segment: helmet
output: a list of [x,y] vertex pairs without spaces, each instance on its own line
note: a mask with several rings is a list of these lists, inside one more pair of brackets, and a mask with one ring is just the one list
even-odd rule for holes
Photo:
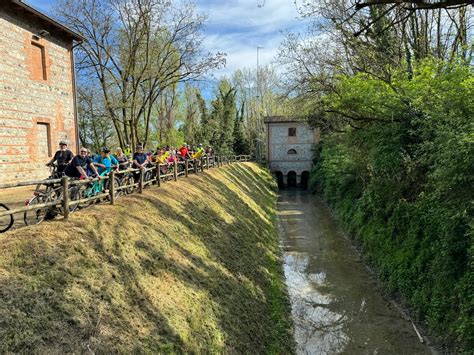
[[62,140],[59,142],[59,145],[66,145],[67,147],[67,145],[66,141]]
[[109,153],[110,151],[111,150],[107,147],[103,147],[101,151],[104,153]]

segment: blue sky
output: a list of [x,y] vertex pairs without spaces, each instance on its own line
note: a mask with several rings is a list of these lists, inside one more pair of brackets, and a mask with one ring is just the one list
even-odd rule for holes
[[[261,65],[270,64],[276,55],[283,36],[281,32],[286,30],[297,31],[302,29],[303,25],[297,12],[294,0],[195,0],[199,12],[207,15],[208,17],[203,46],[203,50],[214,52],[219,51],[227,53],[227,63],[226,68],[213,72],[214,76],[230,75],[236,69],[245,67],[256,68],[257,58],[257,46],[263,47],[259,52],[259,60]],[[41,10],[47,12],[55,0],[27,0],[27,2]]]

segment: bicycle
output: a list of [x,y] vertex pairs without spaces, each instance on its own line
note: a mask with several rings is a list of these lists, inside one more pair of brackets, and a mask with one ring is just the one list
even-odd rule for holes
[[[0,233],[3,233],[7,231],[13,226],[14,220],[13,215],[8,215],[0,217]],[[2,212],[10,210],[7,206],[1,203],[0,204],[0,212]]]
[[[99,180],[94,181],[84,186],[83,184],[81,189],[80,187],[80,199],[86,199],[91,198],[97,196],[107,190],[110,190],[110,179],[105,180],[104,177],[110,172],[106,170],[99,174]],[[94,199],[84,203],[79,207],[88,207],[100,201],[98,199]],[[120,181],[118,177],[115,177],[114,180],[116,188],[120,186]],[[115,196],[118,198],[120,191],[116,191]],[[110,196],[105,197],[109,200]]]
[[166,162],[162,165],[160,166],[162,178],[165,181],[169,181],[173,179],[174,167],[174,163]]
[[[58,195],[61,188],[61,183],[39,183],[36,187],[32,197],[29,200],[25,201],[25,206],[29,206],[37,204],[42,204],[54,201],[60,197]],[[29,210],[24,212],[23,219],[26,225],[33,225],[41,223],[45,218],[52,219],[57,214],[54,207],[38,207],[40,208]],[[50,172],[50,176],[45,181],[54,179],[58,179],[62,177],[64,173],[58,173],[56,164],[48,165]]]
[[[30,199],[26,201],[25,206],[31,206],[37,204],[42,204],[52,202],[57,202],[57,205],[54,206],[40,207],[36,209],[29,210],[24,212],[24,221],[26,225],[33,225],[41,223],[45,219],[53,219],[58,215],[63,213],[62,207],[63,193],[63,189],[62,184],[58,186],[47,186],[45,192],[37,189],[34,193],[34,196]],[[77,186],[73,185],[68,188],[69,201],[72,201],[80,199],[80,192]],[[69,207],[69,211],[73,212],[78,208],[78,204],[74,204]]]
[[[134,185],[135,183],[132,172],[127,172],[123,173],[119,170],[117,173],[116,177],[118,180],[118,185],[121,186],[128,186],[124,189],[122,190],[118,193],[119,197],[122,194],[132,194],[135,187]],[[130,162],[126,164],[121,164],[119,165],[120,169],[126,170],[131,167],[130,166]]]
[[[144,172],[144,176],[143,178],[145,185],[143,186],[146,188],[150,186],[152,184],[145,184],[153,179],[154,179],[155,175],[154,171],[152,170],[147,170]],[[154,163],[150,163],[146,168],[147,169],[154,169],[152,168],[156,165]]]

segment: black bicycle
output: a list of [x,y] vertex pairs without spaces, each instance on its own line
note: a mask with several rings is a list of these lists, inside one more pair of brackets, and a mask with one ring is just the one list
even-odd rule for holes
[[[0,218],[0,233],[3,233],[9,230],[12,226],[14,222],[14,220],[13,215],[5,215],[1,217]],[[1,203],[0,204],[0,213],[10,210],[7,206]]]
[[[63,188],[60,184],[55,186],[47,186],[46,189],[36,189],[32,196],[25,204],[28,206],[34,206],[52,202],[56,202],[57,204],[53,206],[40,207],[31,209],[24,212],[23,218],[26,225],[33,225],[41,223],[45,219],[49,220],[53,219],[58,215],[63,214],[63,209],[61,204],[63,199]],[[80,186],[76,185],[73,185],[68,187],[68,195],[69,201],[75,201],[81,199],[81,193]],[[80,206],[77,204],[71,204],[69,208],[69,212],[73,212]]]

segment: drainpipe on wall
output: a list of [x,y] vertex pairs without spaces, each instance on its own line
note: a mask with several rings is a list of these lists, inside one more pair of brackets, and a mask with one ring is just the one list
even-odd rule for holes
[[79,135],[78,114],[77,102],[76,83],[75,61],[74,52],[74,48],[82,43],[82,41],[80,41],[72,46],[70,56],[71,56],[71,60],[72,82],[73,93],[74,111],[74,118],[76,141],[76,150],[75,154],[79,154]]

